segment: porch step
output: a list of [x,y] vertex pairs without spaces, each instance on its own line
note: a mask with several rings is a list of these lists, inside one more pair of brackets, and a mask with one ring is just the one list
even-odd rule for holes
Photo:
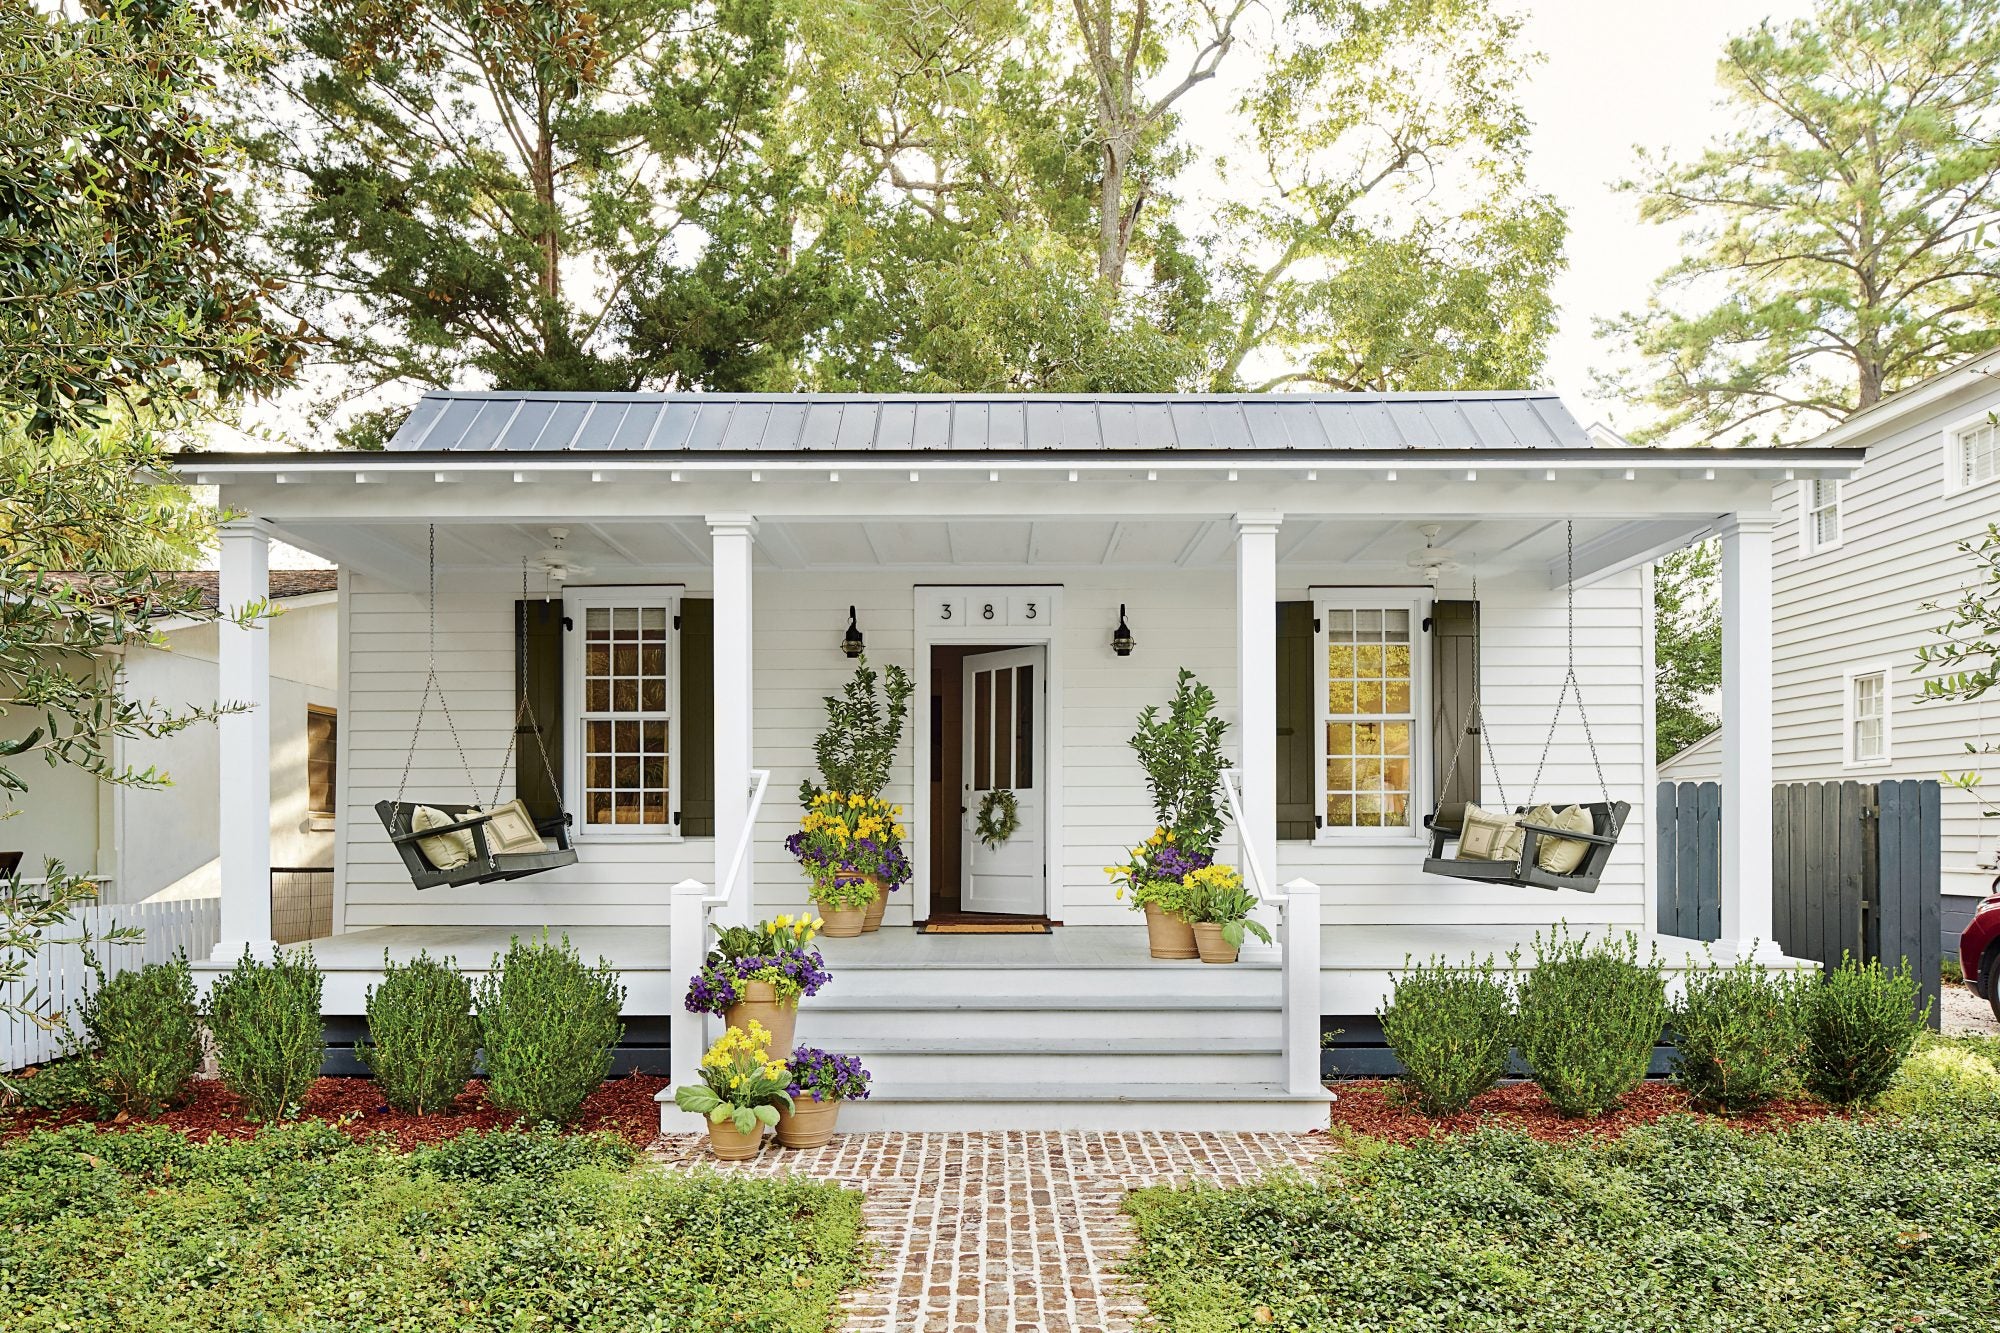
[[1037,1084],[1069,1089],[1130,1080],[1191,1085],[1250,1085],[1277,1079],[1283,1075],[1282,1045],[1274,1029],[1268,1036],[1224,1036],[1193,1040],[1183,1036],[1051,1036],[1044,1038],[975,1036],[932,1038],[857,1036],[838,1044],[837,1049],[860,1058],[880,1086],[887,1088],[954,1086],[963,1087],[1009,1080],[1007,1087]]
[[832,1049],[859,1049],[892,1039],[914,1039],[942,1051],[972,1043],[1006,1040],[1057,1042],[1084,1034],[1121,1040],[1175,1042],[1179,1051],[1205,1050],[1209,1043],[1237,1038],[1278,1040],[1282,1027],[1282,1009],[1276,1001],[1175,997],[1126,997],[1115,1003],[1102,1002],[1104,997],[1063,996],[909,1000],[897,997],[850,997],[837,1002],[807,1001],[798,1012],[798,1040]]
[[1088,997],[1094,1008],[1118,997],[1249,997],[1278,994],[1283,972],[1276,966],[1246,965],[1223,967],[1189,963],[1160,962],[1145,966],[1081,967],[1031,964],[1023,967],[872,965],[828,958],[828,967],[836,979],[824,998],[851,995],[885,995],[929,1002],[945,996],[975,996],[987,1001],[1011,997],[1037,998],[1054,991],[1069,999]]
[[1125,1129],[1232,1132],[1306,1132],[1327,1126],[1329,1095],[1294,1096],[1277,1082],[1210,1084],[1100,1082],[1092,1084],[951,1082],[938,1084],[900,1084],[842,1108],[842,1131],[1116,1130]]

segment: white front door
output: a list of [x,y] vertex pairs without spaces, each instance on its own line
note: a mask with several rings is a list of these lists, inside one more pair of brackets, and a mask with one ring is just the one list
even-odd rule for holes
[[[964,734],[962,806],[964,810],[962,907],[970,912],[1041,915],[1046,911],[1044,760],[1046,725],[1046,650],[1041,646],[967,655],[962,668]],[[993,792],[1013,793],[1018,827],[998,845],[990,846],[979,837],[979,814]]]

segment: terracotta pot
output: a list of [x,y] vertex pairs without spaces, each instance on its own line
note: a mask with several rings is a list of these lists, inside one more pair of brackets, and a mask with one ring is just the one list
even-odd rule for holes
[[873,884],[875,895],[866,906],[863,929],[864,933],[872,933],[879,930],[886,910],[887,898],[887,886],[881,876],[877,875],[844,875],[837,877],[842,880],[860,880]]
[[731,1120],[717,1122],[704,1118],[708,1128],[710,1149],[714,1156],[724,1161],[742,1161],[754,1158],[762,1148],[764,1126],[757,1123],[749,1134],[739,1130]]
[[1193,928],[1179,916],[1161,909],[1156,903],[1147,903],[1144,909],[1151,957],[1159,959],[1194,959],[1198,954]]
[[785,1110],[781,1105],[776,1129],[777,1140],[784,1147],[798,1149],[818,1148],[827,1144],[833,1135],[840,1106],[840,1100],[815,1101],[809,1094],[796,1098],[795,1109]]
[[815,907],[824,924],[820,934],[832,938],[852,938],[860,936],[864,930],[866,918],[866,907],[838,908],[815,899]]
[[1192,930],[1200,958],[1203,963],[1220,964],[1231,964],[1238,960],[1238,949],[1228,944],[1222,937],[1223,925],[1216,923],[1193,923]]
[[795,1046],[794,1038],[798,1007],[796,1001],[780,1004],[777,1000],[774,986],[770,983],[751,981],[744,984],[744,997],[725,1011],[726,1026],[747,1030],[752,1019],[761,1024],[771,1035],[771,1052],[773,1059],[787,1059]]

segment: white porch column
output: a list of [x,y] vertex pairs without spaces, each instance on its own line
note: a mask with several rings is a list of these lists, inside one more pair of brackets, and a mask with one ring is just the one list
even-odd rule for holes
[[[712,539],[714,589],[714,705],[715,891],[720,893],[748,815],[750,774],[753,747],[752,658],[752,562],[756,521],[749,514],[713,514],[707,517]],[[721,924],[742,924],[754,919],[754,855],[747,856],[728,905],[717,912]]]
[[[212,956],[217,961],[234,961],[247,949],[264,956],[272,947],[270,896],[271,837],[270,724],[271,697],[268,620],[261,616],[246,625],[218,622],[218,694],[220,703],[248,705],[247,711],[227,713],[218,720],[220,937]],[[220,536],[219,604],[225,617],[269,598],[269,530],[257,519],[236,519],[223,524]]]
[[[1273,900],[1280,894],[1277,884],[1276,775],[1276,538],[1283,516],[1276,513],[1240,513],[1236,515],[1239,779],[1244,820],[1238,832],[1246,880],[1252,858],[1267,878],[1262,890]],[[1269,929],[1277,925],[1275,902],[1256,915]],[[1252,937],[1246,941],[1245,953],[1269,955],[1270,949]]]
[[1719,527],[1722,631],[1721,782],[1724,804],[1720,833],[1720,937],[1714,949],[1718,958],[1782,958],[1773,933],[1771,808],[1773,715],[1772,548],[1775,514],[1741,513],[1727,516]]

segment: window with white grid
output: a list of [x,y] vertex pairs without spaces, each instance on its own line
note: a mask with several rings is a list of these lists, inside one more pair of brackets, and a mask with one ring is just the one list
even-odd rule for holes
[[594,588],[567,591],[564,600],[569,621],[566,684],[572,722],[569,771],[572,806],[582,835],[674,835],[677,831],[676,787],[678,767],[673,724],[677,700],[677,630],[678,590]]
[[1421,602],[1391,589],[1374,595],[1347,594],[1315,600],[1325,681],[1320,732],[1321,828],[1331,837],[1365,831],[1414,829],[1420,780],[1420,670]]
[[1990,418],[1954,430],[1949,462],[1953,478],[1953,489],[1963,489],[1984,484],[2000,477],[2000,425]]
[[1803,493],[1804,544],[1808,553],[1839,546],[1841,539],[1840,482],[1822,479],[1805,482]]
[[1881,763],[1889,757],[1888,674],[1886,668],[1857,672],[1849,677],[1848,719],[1848,763],[1853,764]]

